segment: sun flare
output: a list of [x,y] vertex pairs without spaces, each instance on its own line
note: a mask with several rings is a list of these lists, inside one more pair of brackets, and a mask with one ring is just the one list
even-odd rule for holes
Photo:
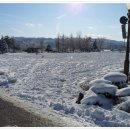
[[79,3],[71,3],[69,6],[71,11],[75,14],[79,14],[82,10],[83,8],[83,4]]

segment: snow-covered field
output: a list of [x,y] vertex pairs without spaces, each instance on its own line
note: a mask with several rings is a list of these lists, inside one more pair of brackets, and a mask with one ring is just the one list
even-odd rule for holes
[[94,79],[100,78],[109,72],[116,71],[121,71],[123,68],[125,53],[113,52],[95,52],[91,53],[65,53],[61,54],[55,53],[32,54],[23,53],[9,54],[11,53],[0,55],[0,89],[6,91],[10,96],[15,97],[24,102],[28,102],[33,104],[40,108],[51,108],[54,112],[63,116],[69,117],[70,119],[74,119],[84,124],[84,127],[88,123],[92,124],[92,126],[130,126],[130,114],[115,108],[109,109],[104,109],[98,106],[77,104],[75,102],[79,92],[79,82],[85,79],[90,81]]

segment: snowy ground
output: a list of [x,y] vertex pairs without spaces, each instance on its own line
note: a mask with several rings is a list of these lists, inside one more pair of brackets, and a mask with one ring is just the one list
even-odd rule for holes
[[75,119],[78,121],[82,122],[85,127],[86,122],[92,124],[92,126],[130,126],[130,114],[114,108],[108,110],[101,108],[97,106],[87,106],[75,104],[76,99],[78,95],[79,90],[78,86],[80,81],[87,78],[90,81],[96,78],[100,78],[109,72],[114,71],[118,71],[122,70],[124,61],[125,54],[116,52],[102,52],[100,53],[94,52],[92,53],[70,53],[60,54],[54,53],[32,54],[23,53],[11,54],[6,54],[0,55],[0,89],[8,92],[10,96],[15,97],[24,102],[29,102],[35,105],[40,108],[51,108],[56,113],[60,115],[69,117],[71,119]]

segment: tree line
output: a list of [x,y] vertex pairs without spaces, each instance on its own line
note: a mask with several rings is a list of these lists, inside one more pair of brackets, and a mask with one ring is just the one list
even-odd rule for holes
[[4,36],[2,36],[0,40],[0,53],[2,54],[8,52],[14,52],[12,53],[16,52],[16,51],[18,48],[18,46],[16,45],[14,37]]
[[72,33],[69,38],[63,34],[64,35],[58,35],[56,39],[55,40],[55,44],[56,48],[54,51],[50,44],[44,43],[44,41],[39,42],[41,43],[27,44],[21,44],[16,42],[14,37],[4,36],[1,37],[0,42],[0,52],[1,54],[5,53],[10,52],[14,53],[18,51],[24,51],[30,53],[36,53],[45,51],[50,52],[87,52],[96,51],[100,51],[104,49],[105,38],[104,37],[96,38],[98,39],[93,39],[90,37],[84,36],[86,37],[81,37],[81,36],[80,32],[77,36],[78,37],[74,37]]
[[77,37],[74,37],[71,33],[70,37],[65,36],[64,34],[62,35],[58,34],[57,38],[56,39],[56,47],[58,52],[85,52],[96,51],[100,51],[104,49],[105,38],[103,37],[98,38],[94,40],[90,37],[84,36],[86,37],[81,37],[81,34],[78,34]]

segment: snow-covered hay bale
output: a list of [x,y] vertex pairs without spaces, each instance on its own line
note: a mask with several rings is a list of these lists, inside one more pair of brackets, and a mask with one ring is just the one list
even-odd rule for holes
[[127,86],[126,84],[127,76],[125,74],[118,72],[112,72],[108,74],[106,74],[103,78],[106,80],[108,80],[112,82],[112,84],[116,85],[117,86],[119,87],[117,88],[123,88]]
[[106,108],[110,108],[112,105],[112,101],[111,100],[106,98],[105,96],[101,95],[95,95],[91,96],[84,98],[81,102],[82,105],[96,105]]
[[122,97],[126,96],[130,96],[130,87],[125,87],[127,88],[123,88],[121,89],[116,92],[116,96]]
[[115,95],[117,90],[117,86],[109,84],[101,83],[96,83],[98,84],[94,84],[91,88],[92,91],[97,94],[101,94],[108,95],[106,94],[114,96]]

